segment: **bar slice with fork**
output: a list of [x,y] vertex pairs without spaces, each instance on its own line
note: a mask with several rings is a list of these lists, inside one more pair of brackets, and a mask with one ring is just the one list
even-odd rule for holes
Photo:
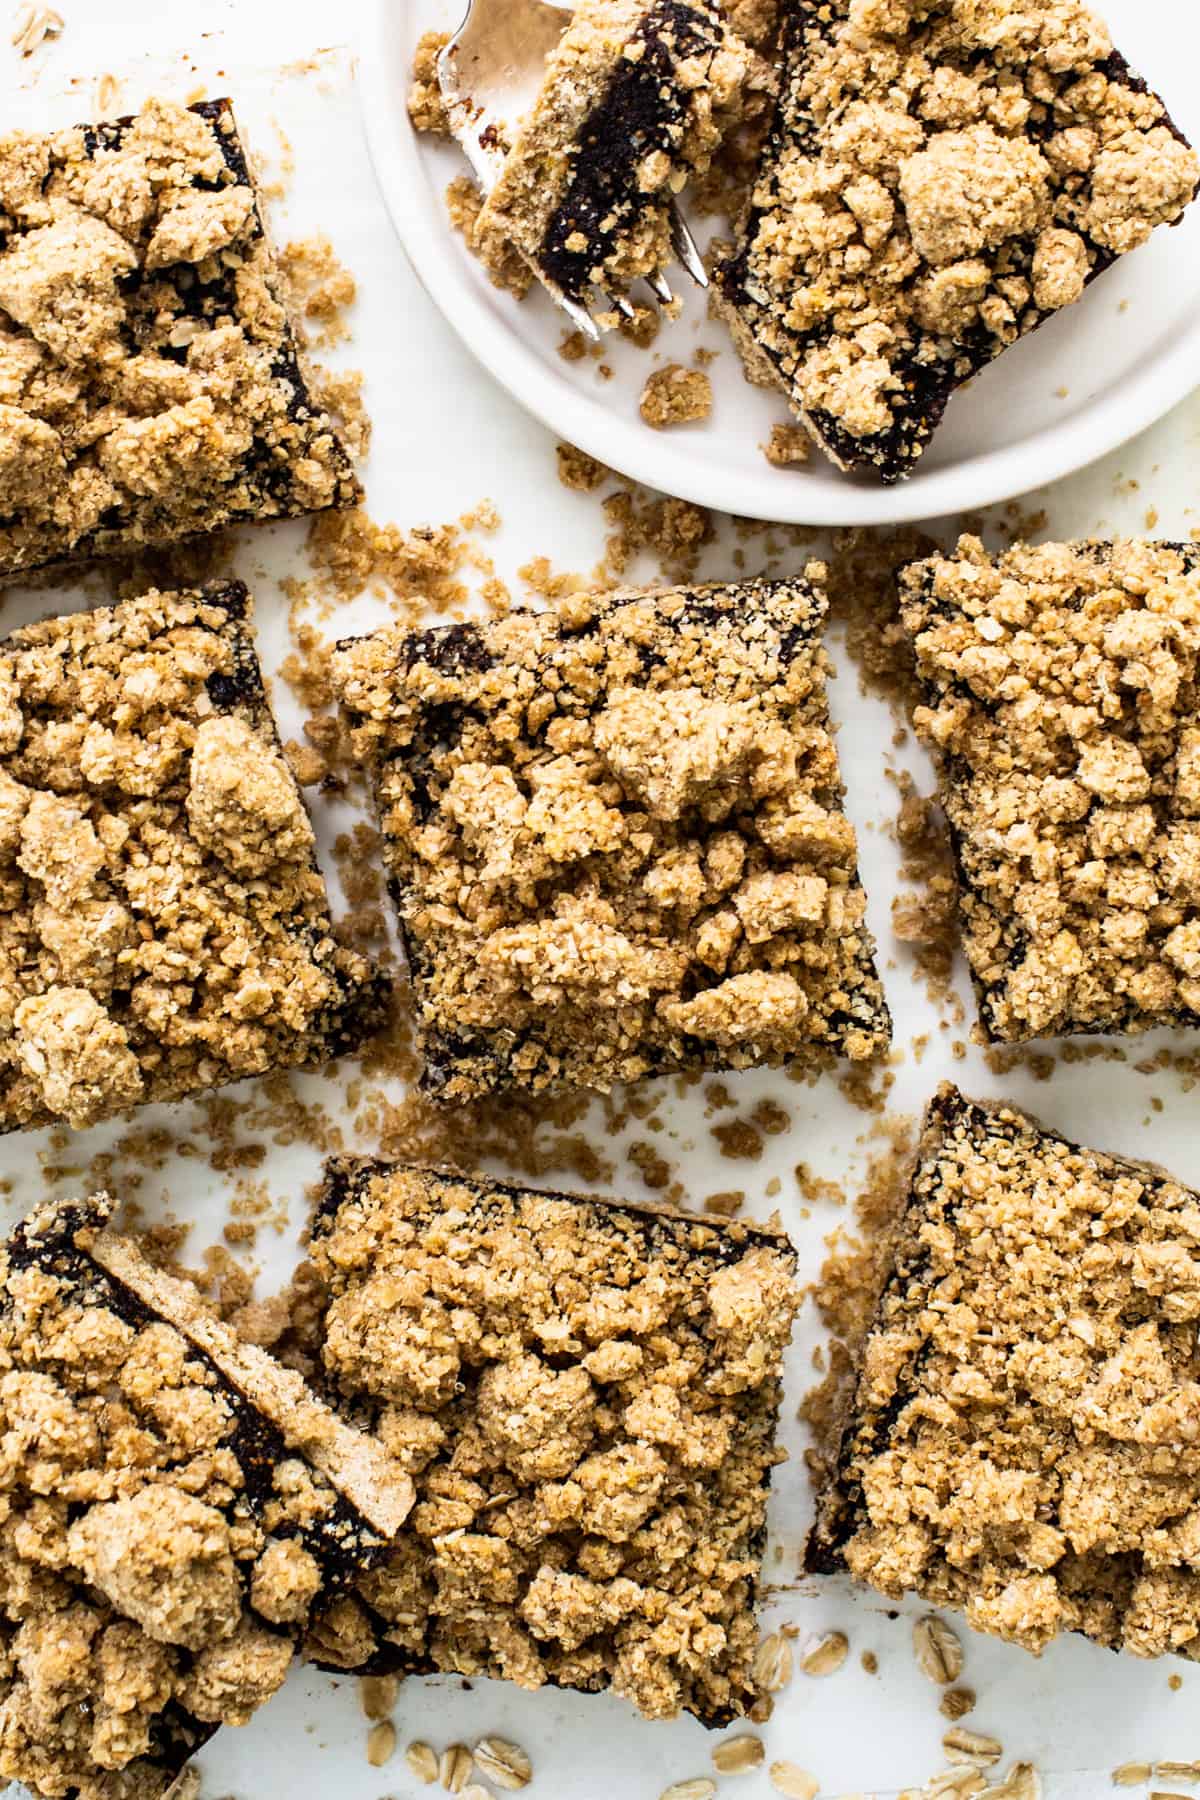
[[439,75],[454,130],[487,194],[478,230],[484,253],[514,245],[577,326],[594,339],[600,327],[631,314],[630,288],[642,279],[665,306],[673,299],[664,271],[676,257],[695,281],[707,284],[702,259],[675,202],[690,176],[704,171],[735,118],[751,54],[728,29],[712,0],[583,0],[571,15],[534,0],[496,12],[496,0],[475,0],[464,26],[440,56]]

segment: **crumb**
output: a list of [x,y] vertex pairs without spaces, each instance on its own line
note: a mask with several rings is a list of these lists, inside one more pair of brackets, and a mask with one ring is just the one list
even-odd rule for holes
[[670,364],[652,373],[645,384],[638,408],[644,421],[657,430],[708,419],[712,409],[712,387],[708,376],[699,370],[689,370],[678,364]]

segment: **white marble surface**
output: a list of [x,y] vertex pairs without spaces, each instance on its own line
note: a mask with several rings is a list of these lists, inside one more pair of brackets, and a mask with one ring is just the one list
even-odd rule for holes
[[[305,0],[60,0],[66,31],[29,63],[0,46],[8,122],[59,125],[90,116],[101,72],[120,78],[120,105],[132,108],[152,91],[230,93],[260,155],[278,158],[277,123],[294,145],[296,167],[274,221],[280,238],[325,229],[361,284],[352,341],[339,355],[364,369],[376,433],[366,476],[371,515],[408,525],[452,519],[486,496],[496,501],[505,525],[490,547],[507,579],[532,555],[547,554],[558,568],[590,569],[602,551],[602,523],[595,500],[564,491],[554,478],[553,441],[482,373],[449,333],[407,267],[375,189],[360,132],[352,63],[356,7]],[[891,716],[878,701],[861,698],[849,667],[833,691],[851,812],[862,833],[862,863],[897,1028],[896,1109],[913,1113],[946,1074],[980,1095],[1006,1090],[1073,1135],[1133,1154],[1152,1155],[1200,1185],[1197,1103],[1171,1076],[1145,1077],[1127,1065],[1065,1068],[1048,1088],[1019,1073],[998,1083],[974,1049],[960,1064],[888,926],[896,856],[885,828],[895,813]],[[816,1772],[824,1794],[892,1794],[942,1767],[937,1692],[916,1672],[909,1641],[913,1607],[894,1620],[873,1598],[842,1583],[801,1582],[796,1573],[810,1501],[799,1459],[779,1471],[769,1574],[778,1587],[772,1615],[810,1633],[840,1626],[852,1640],[848,1666],[824,1683],[797,1677],[765,1732],[768,1759],[789,1758]],[[970,1638],[964,1678],[980,1695],[970,1724],[1001,1737],[1008,1759],[1033,1759],[1055,1800],[1101,1793],[1119,1761],[1200,1755],[1195,1708],[1200,1669],[1119,1659],[1078,1641],[1056,1644],[1039,1663],[999,1643]],[[505,1685],[410,1682],[395,1714],[401,1744],[418,1735],[437,1746],[495,1731],[524,1743],[536,1765],[530,1800],[654,1800],[669,1782],[708,1772],[712,1740],[692,1721],[650,1726],[615,1699],[523,1694]],[[298,1670],[275,1701],[245,1730],[222,1732],[202,1758],[205,1795],[260,1800],[335,1794],[347,1800],[404,1800],[420,1791],[399,1755],[383,1770],[369,1768],[355,1685]],[[799,1160],[852,1189],[873,1149],[867,1116],[848,1108],[831,1080],[805,1089],[769,1073],[733,1080],[740,1112],[767,1094],[787,1105],[793,1123],[756,1164],[721,1162],[696,1095],[681,1101],[664,1087],[662,1149],[681,1165],[695,1194],[742,1185],[754,1210],[773,1175],[783,1183],[776,1203],[800,1247],[804,1276],[816,1275],[825,1237],[845,1215],[828,1205],[803,1218],[792,1170]],[[1200,404],[1194,397],[1145,437],[1051,492],[1026,498],[1056,535],[1141,530],[1152,506],[1162,535],[1186,536],[1193,526]],[[299,565],[303,525],[244,536],[237,566],[255,590],[264,663],[274,669],[287,648],[286,606],[277,581]],[[218,1238],[230,1195],[206,1166],[172,1153],[141,1194],[148,1215],[192,1218],[191,1254]],[[316,1152],[272,1146],[262,1173],[273,1195],[293,1197],[288,1230],[263,1233],[258,1252],[269,1288],[293,1262]],[[45,1135],[4,1140],[12,1208],[27,1206],[44,1191]],[[809,1353],[821,1334],[810,1309],[798,1335],[785,1411],[788,1442],[800,1448],[794,1409],[811,1376]],[[9,595],[3,625],[85,603],[79,591]],[[78,1171],[120,1133],[112,1126],[79,1135],[56,1160]],[[765,1773],[722,1781],[720,1790],[754,1800],[770,1791]],[[336,621],[339,632],[370,619],[374,603],[364,599]],[[341,1090],[319,1075],[305,1089],[336,1110]],[[708,573],[733,572],[727,537],[712,548]],[[273,690],[288,735],[297,724],[285,686]],[[317,801],[323,842],[342,821]],[[196,1123],[188,1107],[162,1121],[180,1133]],[[918,1063],[911,1039],[927,1031],[931,1046]],[[859,1667],[865,1650],[879,1657],[876,1676]]]

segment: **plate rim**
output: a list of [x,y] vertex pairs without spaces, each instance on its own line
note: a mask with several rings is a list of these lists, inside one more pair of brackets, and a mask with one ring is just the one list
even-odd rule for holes
[[421,287],[473,357],[519,406],[550,430],[632,481],[712,510],[775,523],[828,528],[896,526],[941,519],[1012,501],[1071,476],[1131,441],[1200,386],[1200,314],[1164,349],[1073,417],[1003,449],[990,450],[890,487],[826,483],[813,490],[768,482],[761,497],[748,473],[718,471],[688,454],[685,442],[634,423],[557,375],[464,277],[448,219],[443,228],[426,216],[436,204],[404,100],[392,81],[394,29],[412,0],[370,0],[361,40],[358,74],[360,109],[369,156],[394,231]]

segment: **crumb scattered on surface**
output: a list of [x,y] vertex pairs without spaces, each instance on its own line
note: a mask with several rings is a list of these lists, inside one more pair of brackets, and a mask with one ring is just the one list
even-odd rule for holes
[[643,421],[657,430],[707,419],[711,415],[713,399],[711,381],[702,370],[690,369],[678,364],[671,364],[653,372],[646,381],[639,404],[639,410]]

